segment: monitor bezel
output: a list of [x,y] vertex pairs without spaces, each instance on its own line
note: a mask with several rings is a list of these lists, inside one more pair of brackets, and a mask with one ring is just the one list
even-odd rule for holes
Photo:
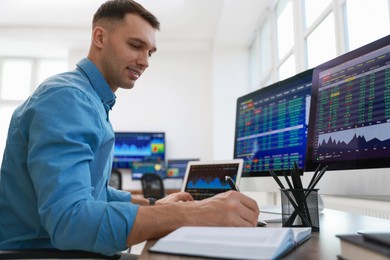
[[[242,100],[248,100],[252,96],[257,96],[263,93],[273,92],[277,92],[281,88],[285,87],[285,86],[290,84],[295,81],[303,79],[313,74],[313,68],[306,70],[286,79],[279,81],[259,89],[238,98],[236,104],[235,128],[234,143],[234,147],[233,158],[236,158],[237,147],[238,129],[239,119],[238,121],[239,115],[239,108]],[[264,177],[268,177],[272,176],[268,173],[262,172],[254,172],[243,172],[241,177],[244,178]],[[290,174],[290,172],[281,170],[275,170],[275,175],[281,176],[285,173]],[[299,173],[302,175],[304,171],[304,167],[299,167]],[[306,145],[304,150],[306,153]],[[244,163],[245,166],[245,160]]]
[[[382,38],[361,47],[339,56],[316,67],[313,72],[311,100],[309,121],[311,125],[308,130],[306,158],[305,171],[314,171],[317,167],[319,163],[314,160],[313,155],[315,132],[314,126],[317,120],[316,114],[317,110],[319,78],[319,74],[323,71],[368,54],[387,46],[390,46],[390,35],[389,35]],[[347,160],[325,163],[328,167],[327,170],[358,170],[365,169],[386,168],[390,167],[390,161],[388,157],[374,158],[354,160]]]

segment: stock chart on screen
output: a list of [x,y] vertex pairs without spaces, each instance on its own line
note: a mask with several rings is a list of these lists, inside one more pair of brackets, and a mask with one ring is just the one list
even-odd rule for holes
[[161,132],[152,133],[146,132],[116,132],[115,135],[114,158],[113,165],[114,168],[132,168],[132,162],[164,162],[165,158],[165,134]]
[[295,162],[302,172],[305,164],[306,143],[309,115],[312,74],[312,70],[308,70],[290,78],[260,89],[237,99],[235,139],[234,158],[240,158],[244,159],[243,177],[262,176],[270,176],[269,170],[274,170],[278,175],[284,171],[292,169]]
[[309,140],[308,167],[313,169],[317,163],[328,164],[330,169],[352,169],[380,167],[387,164],[390,152],[390,47],[388,37],[357,50],[337,58],[322,65],[315,69],[313,79],[313,103],[312,108],[314,112],[311,121],[313,125],[309,132]]

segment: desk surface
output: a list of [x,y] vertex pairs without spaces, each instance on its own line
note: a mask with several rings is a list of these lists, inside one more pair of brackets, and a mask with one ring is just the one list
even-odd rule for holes
[[[390,220],[365,216],[357,215],[335,210],[325,209],[320,215],[320,232],[314,233],[312,234],[312,238],[307,241],[284,257],[283,259],[322,259],[326,260],[331,259],[337,259],[337,255],[340,254],[340,242],[336,235],[339,234],[354,234],[361,230],[383,231],[387,229],[390,233]],[[148,249],[157,241],[148,241],[140,256],[140,260],[144,259],[173,260],[199,260],[199,257],[188,257],[154,253],[149,252]],[[281,223],[269,223],[268,226],[273,227],[281,226]]]

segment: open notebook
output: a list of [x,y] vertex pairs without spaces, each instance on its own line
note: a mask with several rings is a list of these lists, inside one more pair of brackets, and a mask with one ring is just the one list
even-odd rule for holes
[[277,259],[284,255],[311,237],[311,228],[258,228],[236,227],[183,227],[176,230],[164,237],[158,240],[149,250],[153,252],[182,255],[199,256],[226,259]]

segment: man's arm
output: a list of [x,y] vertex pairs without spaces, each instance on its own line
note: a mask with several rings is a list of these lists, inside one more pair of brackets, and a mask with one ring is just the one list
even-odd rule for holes
[[252,227],[256,226],[259,213],[259,209],[257,203],[252,199],[236,191],[229,191],[198,202],[188,202],[159,205],[152,207],[140,207],[137,214],[134,224],[127,240],[127,245],[130,246],[149,239],[156,239],[166,235],[176,229],[182,226],[243,226]]

